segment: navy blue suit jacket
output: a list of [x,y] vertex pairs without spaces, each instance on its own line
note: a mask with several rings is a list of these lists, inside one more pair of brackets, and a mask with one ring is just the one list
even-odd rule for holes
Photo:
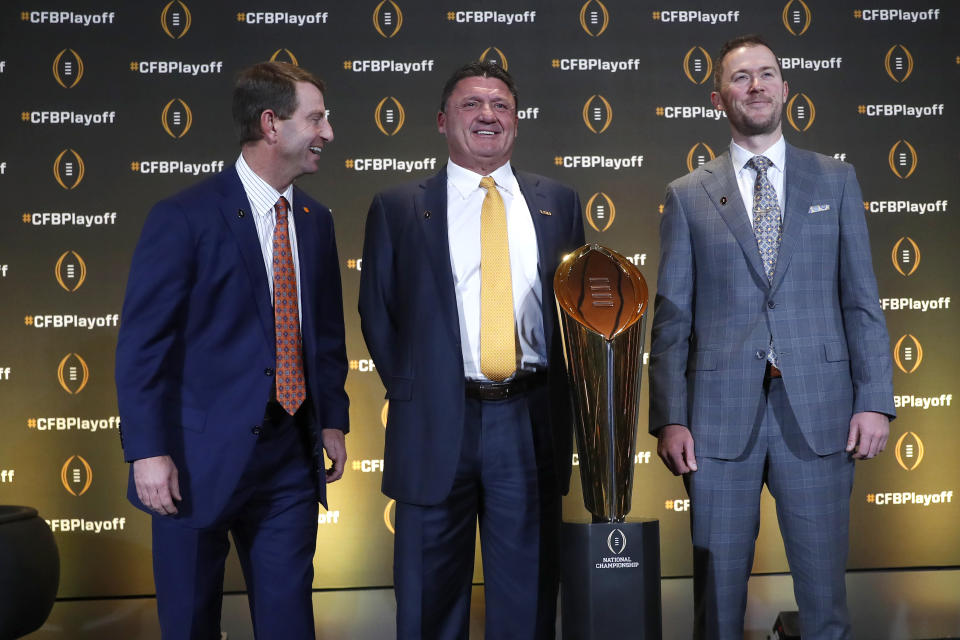
[[[178,468],[182,500],[177,517],[187,526],[202,527],[216,522],[238,483],[257,441],[251,430],[261,424],[274,381],[275,357],[274,320],[266,272],[250,205],[234,167],[154,205],[146,221],[133,258],[123,309],[116,358],[116,380],[122,428],[121,439],[126,461],[169,454]],[[317,499],[326,506],[324,465],[319,443],[320,428],[348,429],[348,400],[343,386],[347,374],[340,276],[331,212],[297,188],[292,199],[300,267],[303,353],[308,395],[307,410],[314,443]],[[136,496],[131,469],[128,497],[135,506],[149,512]]]
[[[404,502],[427,505],[440,503],[451,490],[461,448],[464,418],[465,383],[457,305],[449,249],[447,221],[447,177],[445,169],[423,182],[404,185],[376,195],[371,206],[366,223],[359,302],[363,335],[386,390],[389,406],[386,433],[383,490],[386,495]],[[571,463],[571,414],[553,291],[553,273],[564,255],[584,244],[581,207],[576,191],[546,178],[521,172],[514,172],[531,214],[538,244],[544,335],[549,351],[550,407],[536,407],[537,412],[551,417],[552,459],[542,462],[553,466],[563,493],[568,489]]]

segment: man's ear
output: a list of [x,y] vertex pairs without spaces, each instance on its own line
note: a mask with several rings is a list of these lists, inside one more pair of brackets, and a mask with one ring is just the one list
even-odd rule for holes
[[276,137],[276,122],[278,119],[275,113],[272,109],[265,109],[260,116],[260,126],[262,135],[265,140],[272,143]]
[[715,108],[725,112],[725,107],[722,100],[720,93],[716,91],[711,91],[710,98],[711,102]]

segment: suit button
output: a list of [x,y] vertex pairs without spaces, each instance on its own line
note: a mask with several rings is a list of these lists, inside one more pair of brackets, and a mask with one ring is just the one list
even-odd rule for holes
[[271,377],[275,374],[274,369],[270,368],[266,368],[264,371],[264,374],[269,377]]
[[256,436],[260,436],[262,433],[262,428],[259,426],[255,426],[251,429],[251,433]]
[[771,300],[767,302],[767,305],[769,309],[773,309],[776,307],[776,303],[772,300]]
[[764,351],[760,351],[758,350],[755,354],[756,359],[761,360],[765,359],[766,354]]

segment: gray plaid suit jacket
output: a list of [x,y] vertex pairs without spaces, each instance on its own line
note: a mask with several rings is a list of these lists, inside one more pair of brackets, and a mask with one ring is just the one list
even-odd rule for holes
[[860,188],[851,165],[786,145],[783,236],[772,284],[764,274],[755,237],[737,183],[728,152],[668,185],[660,232],[661,249],[650,358],[650,432],[669,424],[685,424],[692,432],[698,455],[732,460],[744,451],[762,401],[765,354],[772,335],[789,401],[809,446],[822,456],[845,449],[851,415],[861,411],[876,411],[894,417],[890,344],[878,297]]

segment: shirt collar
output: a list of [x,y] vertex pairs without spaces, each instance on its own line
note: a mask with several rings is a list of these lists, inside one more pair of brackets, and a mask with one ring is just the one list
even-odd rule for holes
[[[479,186],[480,181],[484,176],[456,164],[448,158],[447,170],[448,185],[452,185],[462,199],[467,199]],[[495,181],[498,187],[503,190],[509,195],[514,195],[516,188],[516,180],[509,161],[489,174]]]
[[782,172],[784,171],[785,163],[785,138],[781,135],[777,141],[767,149],[760,154],[756,154],[743,148],[731,140],[730,147],[730,152],[731,158],[735,171],[738,173],[742,171],[747,162],[756,155],[764,155],[770,160],[775,168]]
[[241,152],[236,162],[236,169],[255,215],[260,216],[272,216],[274,207],[281,196],[285,197],[288,202],[289,210],[293,212],[293,188],[292,184],[287,187],[284,192],[280,193],[253,171],[245,161]]

